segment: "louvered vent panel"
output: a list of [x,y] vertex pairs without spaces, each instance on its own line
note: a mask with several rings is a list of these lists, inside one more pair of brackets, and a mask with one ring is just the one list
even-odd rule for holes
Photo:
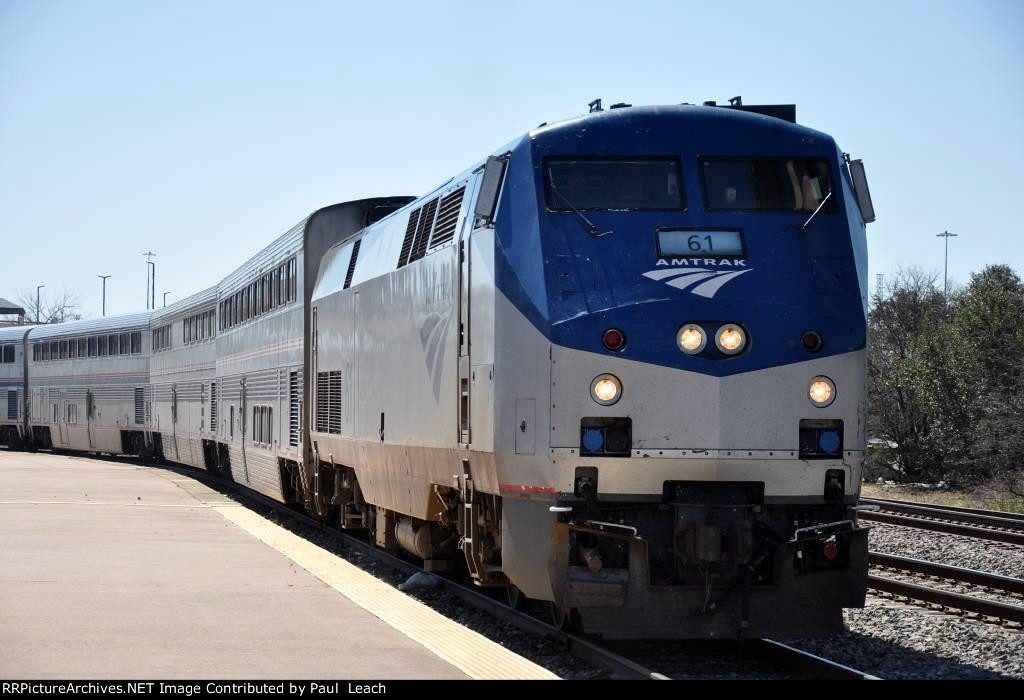
[[328,432],[329,409],[329,372],[321,372],[317,374],[316,415],[316,428],[317,432],[325,433]]
[[335,434],[340,434],[342,426],[342,403],[341,398],[342,384],[341,371],[332,371],[329,378],[330,384],[329,432]]
[[346,289],[350,287],[352,281],[361,243],[361,239],[354,242],[354,244],[343,288]]
[[144,423],[145,419],[145,407],[144,388],[140,387],[134,389],[134,418],[135,424],[140,425]]
[[465,190],[464,186],[448,194],[441,200],[433,235],[430,244],[431,248],[449,242],[454,236]]
[[419,219],[420,210],[418,209],[410,213],[406,231],[401,250],[398,267],[402,267],[408,263],[411,250]]
[[213,432],[217,432],[218,426],[218,407],[217,384],[216,382],[211,382],[210,389],[210,411],[211,429]]
[[410,255],[409,262],[421,259],[425,254],[430,237],[439,200],[435,198],[422,207],[419,224],[418,224],[416,237],[412,252]]
[[299,375],[298,371],[291,371],[289,377],[289,445],[294,447],[299,445],[300,420],[301,402],[301,387]]
[[9,420],[17,420],[18,416],[18,390],[8,390],[7,395],[7,416]]
[[317,432],[325,433],[340,434],[342,426],[342,379],[340,371],[317,373],[317,397],[316,426]]

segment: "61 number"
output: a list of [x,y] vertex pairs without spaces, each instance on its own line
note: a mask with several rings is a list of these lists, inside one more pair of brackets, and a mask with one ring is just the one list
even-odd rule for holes
[[[701,237],[697,235],[691,235],[688,239],[688,247],[690,251],[699,252],[704,250],[701,243]],[[712,241],[709,235],[705,235],[703,239],[706,244],[706,250],[713,251],[713,246]]]

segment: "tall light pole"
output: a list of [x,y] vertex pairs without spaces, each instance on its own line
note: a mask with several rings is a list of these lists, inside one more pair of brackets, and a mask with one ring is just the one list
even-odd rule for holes
[[166,307],[166,298],[169,293],[171,293],[170,291],[167,291],[163,292],[163,306]]
[[[150,259],[156,255],[150,251],[142,254],[147,260],[147,280],[146,295],[147,311],[151,308],[155,309],[155,264]],[[152,276],[150,273],[152,270]]]
[[36,323],[38,324],[40,321],[40,290],[47,285],[37,285],[37,294],[36,317]]
[[102,316],[106,317],[105,316],[105,298],[106,280],[113,275],[98,275],[98,277],[102,279],[103,288],[102,286]]
[[947,232],[949,231],[945,231],[940,234],[936,234],[937,237],[941,237],[945,239],[945,252],[944,275],[944,296],[948,296],[948,244],[949,238],[958,236],[958,234]]

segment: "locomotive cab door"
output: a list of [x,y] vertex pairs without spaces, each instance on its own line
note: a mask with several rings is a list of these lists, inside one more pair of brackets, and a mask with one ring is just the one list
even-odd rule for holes
[[470,261],[471,257],[470,244],[471,227],[464,227],[458,245],[458,272],[459,282],[457,287],[459,315],[458,323],[458,443],[463,447],[468,447],[471,441],[470,418],[470,407],[471,369],[469,325],[470,321],[470,287],[471,281]]

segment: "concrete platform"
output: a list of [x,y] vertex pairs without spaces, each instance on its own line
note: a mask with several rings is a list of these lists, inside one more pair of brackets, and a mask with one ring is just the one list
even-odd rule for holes
[[[91,458],[0,451],[0,676],[6,678],[446,678],[489,677],[472,663],[482,658],[481,667],[502,666],[506,677],[552,677],[548,672],[441,616],[382,583],[189,478],[167,470]],[[363,594],[384,603],[385,612],[357,602]],[[419,631],[405,627],[404,619],[420,619]],[[448,647],[432,646],[433,635],[448,639]],[[462,656],[462,645],[480,645]]]

